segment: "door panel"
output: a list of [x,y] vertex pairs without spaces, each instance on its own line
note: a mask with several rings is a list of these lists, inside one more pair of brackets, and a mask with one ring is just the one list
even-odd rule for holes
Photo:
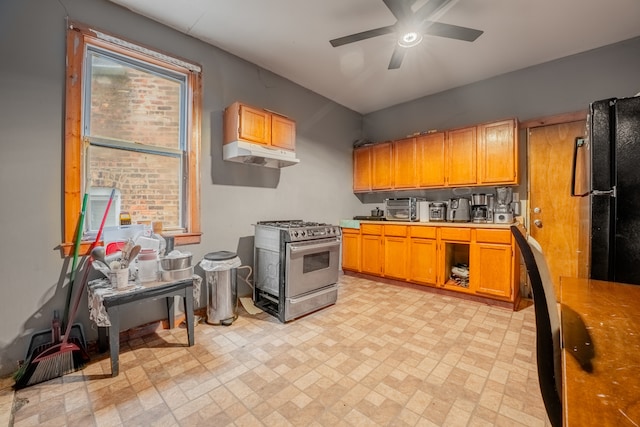
[[585,121],[574,122],[538,127],[529,130],[529,153],[528,158],[529,180],[529,232],[542,246],[554,282],[558,285],[560,276],[577,276],[585,273],[578,270],[578,259],[580,254],[579,235],[579,207],[580,199],[571,197],[571,174],[574,138],[585,135]]

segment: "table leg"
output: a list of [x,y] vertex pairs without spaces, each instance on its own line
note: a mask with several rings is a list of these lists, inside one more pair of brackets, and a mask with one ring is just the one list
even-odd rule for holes
[[100,353],[102,353],[106,351],[108,347],[107,338],[107,333],[108,327],[98,327],[98,348]]
[[175,298],[173,295],[166,298],[167,309],[168,315],[168,319],[169,329],[173,329],[175,326]]
[[118,376],[119,372],[119,331],[120,327],[119,316],[119,310],[118,306],[114,306],[109,308],[107,313],[109,317],[111,324],[109,328],[109,340],[111,364],[112,377]]
[[188,335],[188,345],[193,347],[194,343],[194,321],[193,294],[193,290],[191,285],[185,288],[184,300],[185,302],[185,319],[187,327]]

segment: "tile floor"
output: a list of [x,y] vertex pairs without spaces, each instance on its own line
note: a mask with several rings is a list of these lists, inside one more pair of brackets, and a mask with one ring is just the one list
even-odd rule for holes
[[186,348],[186,329],[178,328],[122,343],[119,377],[111,378],[108,356],[95,357],[84,370],[15,392],[13,422],[16,427],[38,425],[119,426],[379,426],[549,426],[539,391],[535,361],[535,330],[533,306],[517,312],[412,288],[384,284],[350,276],[341,276],[338,304],[284,325],[265,313],[250,316],[240,307],[238,320],[228,327],[201,324],[196,326],[196,346]]

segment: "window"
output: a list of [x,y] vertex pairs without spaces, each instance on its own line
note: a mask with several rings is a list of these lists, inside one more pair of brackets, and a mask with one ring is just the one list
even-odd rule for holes
[[[200,68],[177,58],[171,57],[74,23],[67,28],[67,66],[65,150],[65,222],[63,252],[69,254],[72,248],[83,193],[89,193],[92,201],[109,194],[111,188],[117,188],[118,200],[109,213],[111,223],[117,216],[116,210],[129,213],[133,221],[162,221],[165,232],[175,235],[175,244],[199,243],[200,237],[199,191],[200,114]],[[89,203],[85,223],[85,231],[95,231],[101,203]]]

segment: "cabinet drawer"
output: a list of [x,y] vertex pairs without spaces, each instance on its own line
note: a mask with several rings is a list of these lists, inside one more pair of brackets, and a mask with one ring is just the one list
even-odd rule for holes
[[381,235],[382,233],[382,225],[372,224],[361,224],[361,233],[364,234]]
[[407,233],[407,226],[399,225],[385,225],[384,228],[384,232],[386,236],[406,237]]
[[446,240],[470,241],[471,229],[467,228],[457,228],[441,227],[441,239]]
[[360,230],[359,229],[351,228],[342,228],[342,234],[358,235],[360,234]]
[[436,227],[418,226],[411,226],[411,237],[423,238],[434,239],[436,238]]
[[482,229],[476,229],[476,242],[494,243],[511,244],[511,232],[508,230]]

